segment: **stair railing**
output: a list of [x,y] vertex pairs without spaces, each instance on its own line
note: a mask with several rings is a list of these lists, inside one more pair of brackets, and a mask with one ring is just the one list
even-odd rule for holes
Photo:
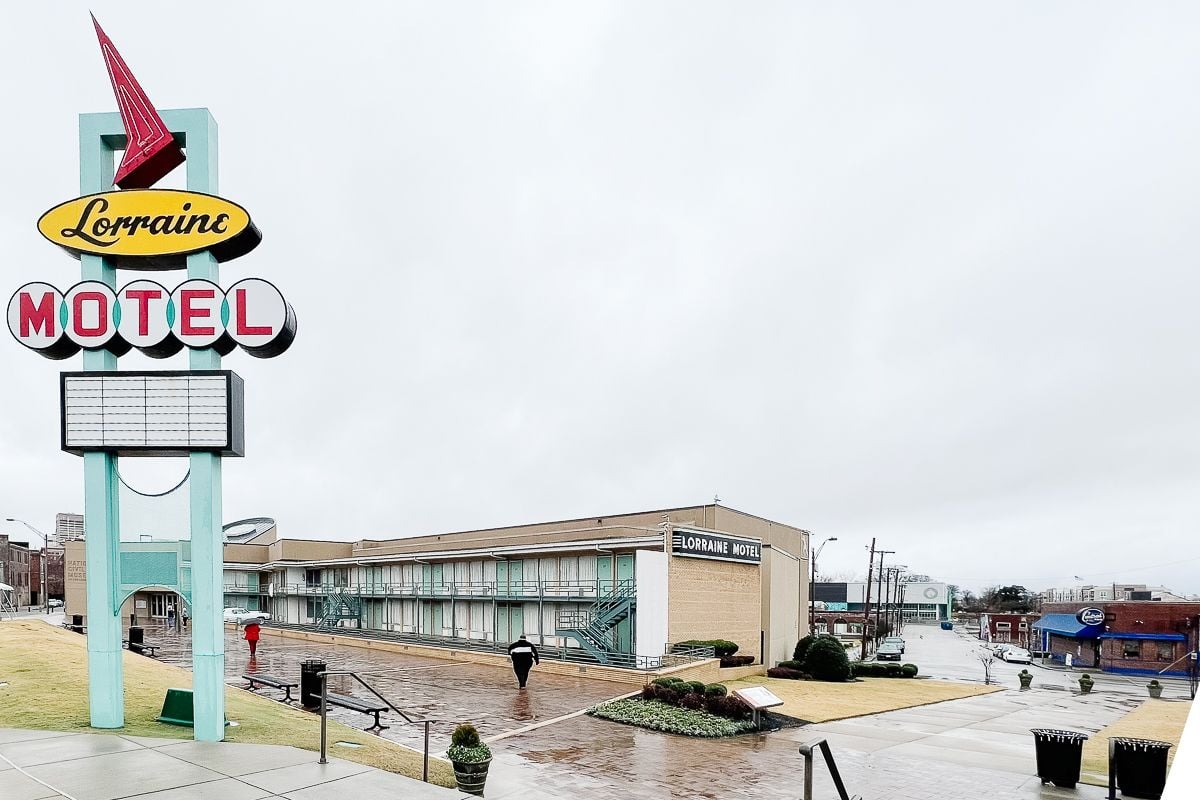
[[422,781],[428,782],[430,731],[430,723],[443,722],[447,720],[426,718],[422,719],[414,719],[382,695],[355,672],[326,670],[316,674],[321,679],[320,726],[320,755],[319,764],[327,764],[327,677],[331,675],[340,675],[349,676],[353,678],[403,719],[404,724],[418,724],[424,726],[424,735]]
[[813,800],[814,768],[814,750],[820,748],[838,793],[840,800],[862,800],[856,796],[852,798],[848,795],[833,756],[830,746],[824,738],[820,738],[801,745],[798,750],[804,758],[804,783],[803,800]]

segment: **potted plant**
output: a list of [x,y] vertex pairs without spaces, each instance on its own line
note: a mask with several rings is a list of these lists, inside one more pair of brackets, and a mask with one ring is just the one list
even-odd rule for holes
[[481,741],[477,729],[471,723],[464,723],[456,728],[452,735],[451,745],[448,749],[447,755],[452,764],[459,790],[482,797],[492,754],[489,747]]
[[1029,689],[1031,686],[1033,675],[1027,669],[1022,669],[1018,676],[1020,683],[1020,689]]
[[1094,681],[1089,674],[1085,673],[1079,678],[1078,682],[1080,686],[1081,693],[1085,694],[1090,693],[1094,685]]
[[1147,687],[1151,698],[1161,698],[1163,686],[1155,679],[1152,679],[1149,683]]

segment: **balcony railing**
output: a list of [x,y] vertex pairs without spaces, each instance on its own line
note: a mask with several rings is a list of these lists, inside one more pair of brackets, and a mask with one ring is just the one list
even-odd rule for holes
[[[593,601],[612,590],[612,580],[586,580],[582,581],[441,582],[339,584],[327,583],[299,583],[277,584],[274,590],[276,595],[323,596],[336,592],[344,592],[361,597],[396,598],[494,599],[548,599]],[[226,587],[226,592],[268,593],[265,586],[257,590],[245,587]]]

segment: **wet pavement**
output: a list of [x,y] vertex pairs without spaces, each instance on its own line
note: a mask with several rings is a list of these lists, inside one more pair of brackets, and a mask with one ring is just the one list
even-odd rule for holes
[[[473,722],[485,738],[503,734],[580,710],[601,701],[626,694],[631,690],[626,684],[541,673],[535,667],[527,690],[519,691],[512,671],[487,665],[450,661],[351,646],[309,643],[263,633],[254,662],[240,632],[226,630],[226,683],[244,688],[248,685],[241,675],[259,673],[298,682],[303,660],[322,659],[330,670],[354,671],[412,718],[443,720],[431,726],[432,752],[443,752],[449,743],[449,735],[458,723]],[[190,636],[161,626],[146,627],[145,640],[161,646],[158,659],[191,669]],[[385,738],[420,748],[424,726],[406,725],[395,714],[385,714],[382,721],[392,726],[380,734]],[[328,691],[368,699],[371,695],[349,676],[330,676]],[[363,730],[371,724],[372,716],[332,706],[328,715],[343,723]],[[259,694],[281,700],[283,691],[260,687]],[[299,691],[294,689],[291,696],[298,699]]]
[[[798,752],[799,744],[819,738],[828,739],[850,794],[878,800],[959,800],[976,797],[1101,799],[1105,790],[1082,785],[1071,791],[1042,786],[1036,776],[1031,727],[1055,727],[1092,733],[1136,707],[1142,697],[1119,686],[1085,696],[1069,691],[1072,676],[1040,671],[1033,691],[1009,691],[842,721],[718,740],[696,739],[652,732],[572,714],[604,699],[626,693],[624,684],[535,673],[528,692],[517,692],[512,673],[501,668],[264,636],[255,668],[260,672],[298,678],[301,661],[321,657],[331,668],[356,670],[405,708],[437,718],[474,721],[495,751],[486,796],[495,799],[583,798],[587,800],[646,800],[679,797],[718,798],[771,798],[800,796],[804,763]],[[956,675],[983,677],[973,653],[975,645],[953,632],[917,628],[906,633],[910,644],[904,658],[940,674],[947,664]],[[241,685],[249,653],[237,633],[227,633],[227,673],[230,684]],[[164,645],[163,660],[189,665],[186,639],[165,630],[146,637]],[[818,797],[837,797],[827,769],[818,757],[815,778]],[[383,737],[417,746],[418,730],[394,723]],[[366,716],[337,708],[332,716],[359,729],[368,725]],[[443,753],[453,722],[437,728],[432,752]],[[364,697],[343,679],[330,688]],[[1016,679],[1005,669],[996,676],[1015,687]]]

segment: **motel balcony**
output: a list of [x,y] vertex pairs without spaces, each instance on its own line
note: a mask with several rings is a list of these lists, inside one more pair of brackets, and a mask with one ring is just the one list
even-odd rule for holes
[[[558,600],[563,601],[594,601],[614,591],[615,582],[611,580],[592,580],[588,581],[531,581],[502,583],[492,582],[427,582],[408,584],[352,584],[344,586],[330,583],[296,583],[275,585],[275,596],[325,596],[335,593],[345,593],[365,599],[464,599],[514,601]],[[267,583],[258,587],[226,586],[225,593],[268,594]]]

